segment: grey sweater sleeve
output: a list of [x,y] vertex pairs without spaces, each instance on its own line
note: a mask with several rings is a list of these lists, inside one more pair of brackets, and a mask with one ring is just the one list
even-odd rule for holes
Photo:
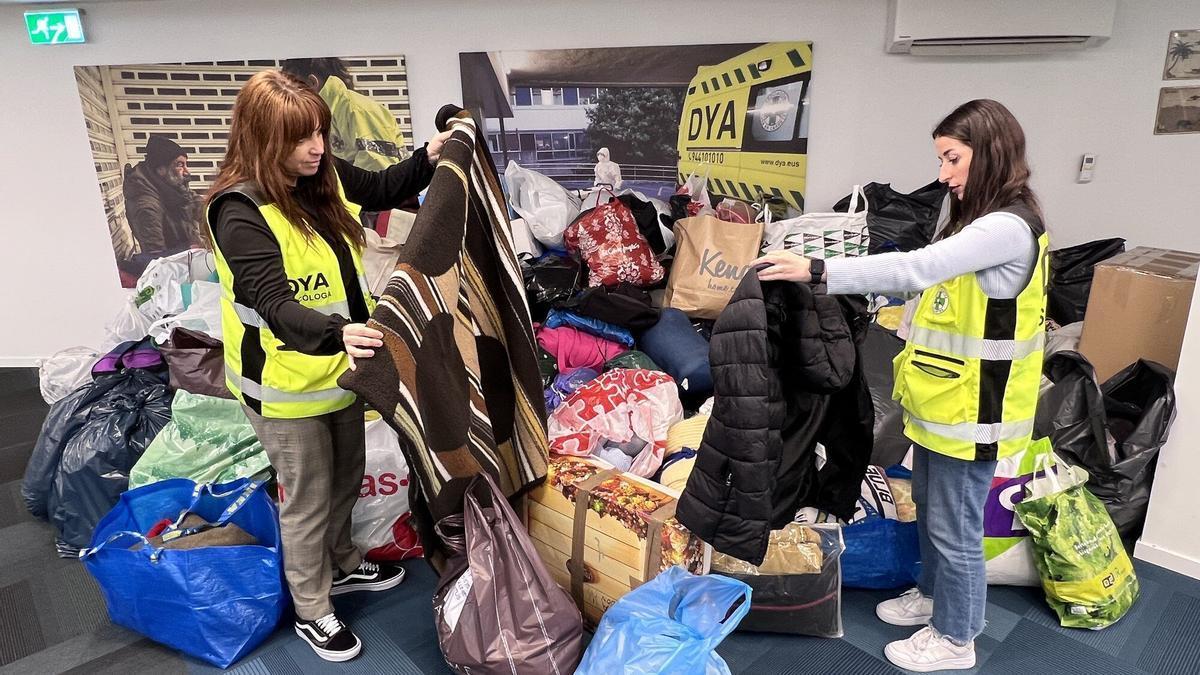
[[1029,273],[1037,258],[1037,242],[1023,218],[1006,212],[993,212],[975,220],[958,233],[916,251],[887,253],[855,258],[839,258],[826,261],[827,293],[834,294],[883,293],[900,294],[918,292],[966,273],[978,272],[984,293],[993,298],[1012,298],[1017,296],[1028,281]]

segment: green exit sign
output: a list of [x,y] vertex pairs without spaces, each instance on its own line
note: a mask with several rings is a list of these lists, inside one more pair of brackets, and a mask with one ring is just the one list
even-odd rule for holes
[[79,9],[64,9],[55,11],[25,12],[25,20],[28,34],[32,44],[36,45],[51,44],[74,44],[86,42],[81,20]]

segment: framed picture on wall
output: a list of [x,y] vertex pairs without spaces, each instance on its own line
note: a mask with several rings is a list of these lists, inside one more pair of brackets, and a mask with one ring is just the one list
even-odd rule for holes
[[1192,30],[1177,30],[1170,33],[1165,62],[1163,80],[1200,79],[1200,29]]
[[1200,85],[1189,87],[1164,87],[1160,91],[1155,129],[1155,134],[1167,134],[1200,133]]

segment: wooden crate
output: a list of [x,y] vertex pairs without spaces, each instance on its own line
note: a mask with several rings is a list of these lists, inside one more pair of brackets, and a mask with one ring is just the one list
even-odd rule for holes
[[[670,566],[681,565],[697,575],[707,573],[712,555],[711,548],[677,522],[673,515],[678,493],[651,481],[613,469],[601,462],[579,457],[553,456],[545,482],[528,495],[526,523],[536,549],[559,585],[573,594],[589,624],[596,625],[604,611],[626,593]],[[577,500],[585,492],[589,497],[581,509]],[[581,559],[582,565],[571,564]]]

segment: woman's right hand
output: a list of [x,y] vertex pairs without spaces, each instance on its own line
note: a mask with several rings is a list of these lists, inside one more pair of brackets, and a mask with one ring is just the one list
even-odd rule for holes
[[344,326],[342,332],[345,349],[350,358],[349,366],[352,371],[356,369],[355,358],[369,358],[375,355],[374,348],[383,347],[383,333],[362,323],[351,323]]

